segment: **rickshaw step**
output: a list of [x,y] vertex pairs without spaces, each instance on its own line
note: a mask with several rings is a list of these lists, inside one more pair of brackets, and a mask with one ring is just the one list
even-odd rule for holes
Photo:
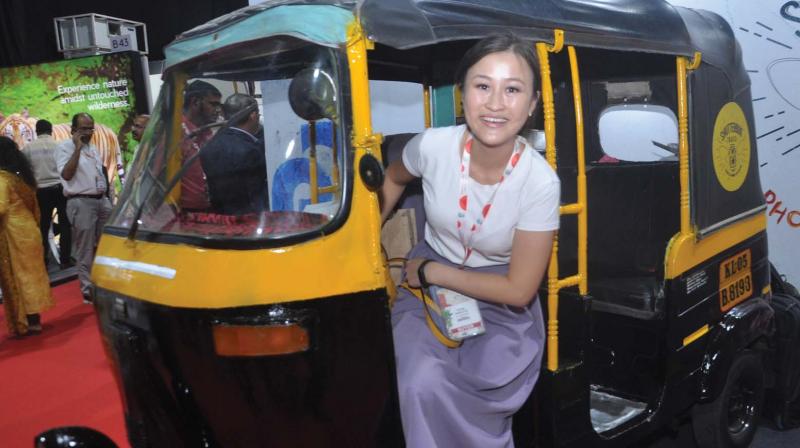
[[590,412],[593,428],[599,434],[619,426],[641,414],[647,409],[647,403],[635,401],[613,395],[609,393],[596,390],[592,390],[590,398]]

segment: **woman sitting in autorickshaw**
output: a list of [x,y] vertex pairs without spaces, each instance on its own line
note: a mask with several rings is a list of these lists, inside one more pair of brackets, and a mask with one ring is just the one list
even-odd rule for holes
[[382,191],[382,216],[385,221],[408,183],[418,177],[422,178],[426,217],[425,238],[409,254],[404,273],[409,286],[426,288],[437,299],[444,321],[450,321],[445,334],[461,343],[444,345],[426,326],[426,308],[408,289],[401,289],[392,312],[401,414],[408,447],[451,446],[512,447],[511,417],[528,398],[538,377],[545,337],[542,310],[535,297],[547,264],[555,231],[559,225],[560,180],[542,157],[518,134],[537,106],[538,68],[533,44],[507,33],[484,38],[465,54],[456,72],[456,81],[462,90],[466,125],[430,129],[414,137],[404,148],[402,159],[390,164]]

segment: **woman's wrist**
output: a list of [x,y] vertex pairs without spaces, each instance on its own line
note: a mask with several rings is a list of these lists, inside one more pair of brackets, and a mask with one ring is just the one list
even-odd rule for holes
[[425,267],[430,263],[434,261],[430,259],[424,259],[420,264],[417,269],[417,273],[420,285],[423,288],[427,288],[431,286],[429,279],[425,272]]

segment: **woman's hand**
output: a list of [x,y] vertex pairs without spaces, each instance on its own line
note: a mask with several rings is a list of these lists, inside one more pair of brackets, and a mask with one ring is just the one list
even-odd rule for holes
[[[551,231],[531,231],[515,230],[513,241],[508,274],[504,275],[463,269],[437,264],[433,267],[426,265],[425,274],[430,283],[459,292],[473,298],[490,302],[520,307],[527,306],[535,297],[547,267],[555,232]],[[412,279],[418,282],[418,277],[415,270],[423,260],[416,259],[409,262],[406,268],[409,284],[413,286]]]
[[[415,259],[408,260],[405,265],[405,270],[406,280],[411,287],[417,288],[421,286],[420,281],[418,274],[418,270],[420,265],[427,259],[424,258],[413,258]],[[431,262],[426,265],[426,274],[431,271],[428,270],[431,265],[436,262]],[[426,279],[430,282],[429,278]]]

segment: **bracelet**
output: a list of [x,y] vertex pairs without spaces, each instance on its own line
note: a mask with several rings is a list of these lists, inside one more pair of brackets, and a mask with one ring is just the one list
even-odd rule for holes
[[424,259],[420,264],[417,270],[418,277],[419,281],[421,287],[425,289],[429,288],[431,286],[428,282],[425,275],[424,270],[425,267],[428,263],[434,261],[430,259]]

